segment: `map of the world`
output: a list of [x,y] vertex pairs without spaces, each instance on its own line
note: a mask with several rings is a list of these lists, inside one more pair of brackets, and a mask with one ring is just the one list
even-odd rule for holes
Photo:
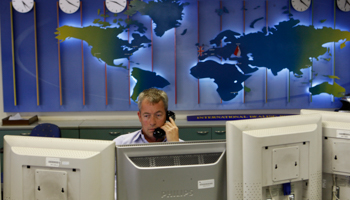
[[[350,16],[338,9],[334,14],[325,1],[314,2],[315,9],[311,8],[304,12],[297,12],[289,5],[289,1],[252,1],[248,2],[238,1],[151,0],[147,1],[131,0],[123,12],[116,14],[110,12],[100,3],[89,1],[85,13],[84,23],[78,23],[82,18],[78,13],[70,15],[59,13],[59,26],[49,28],[48,24],[55,18],[54,13],[38,21],[39,27],[39,50],[41,63],[46,63],[45,68],[52,71],[57,59],[55,54],[46,55],[44,48],[40,49],[40,45],[45,45],[45,40],[60,45],[59,58],[62,67],[63,92],[60,106],[58,94],[49,94],[58,87],[57,78],[52,74],[45,76],[48,72],[42,71],[40,80],[42,91],[40,104],[27,105],[36,98],[25,98],[35,86],[31,83],[19,83],[24,80],[35,77],[34,68],[29,68],[33,61],[26,61],[30,55],[24,54],[24,46],[33,31],[33,27],[17,28],[17,37],[15,41],[17,66],[17,91],[18,105],[13,105],[13,88],[4,88],[5,109],[9,111],[66,111],[133,110],[137,109],[137,95],[145,89],[155,87],[166,91],[170,99],[170,108],[175,110],[246,109],[327,108],[336,108],[340,106],[339,99],[346,94],[349,86],[349,74],[346,69],[349,58],[350,23],[338,16]],[[7,58],[8,42],[4,42],[9,35],[4,31],[9,23],[3,13],[1,17],[3,71],[4,81],[12,82],[12,66]],[[82,81],[81,60],[85,65],[85,73]],[[22,17],[15,13],[14,23]],[[84,80],[84,92],[80,91]],[[84,103],[80,103],[83,95]],[[32,89],[25,89],[31,85]]]

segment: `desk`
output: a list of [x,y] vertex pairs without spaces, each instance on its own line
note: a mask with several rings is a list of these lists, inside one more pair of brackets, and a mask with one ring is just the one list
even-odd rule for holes
[[[98,121],[86,120],[81,123],[79,127],[80,133],[80,138],[93,139],[105,139],[109,140],[114,138],[122,134],[124,134],[138,130],[142,127],[138,120],[108,120]],[[225,121],[194,121],[180,120],[176,120],[176,123],[179,129],[180,138],[184,140],[200,140],[221,139],[225,139]]]

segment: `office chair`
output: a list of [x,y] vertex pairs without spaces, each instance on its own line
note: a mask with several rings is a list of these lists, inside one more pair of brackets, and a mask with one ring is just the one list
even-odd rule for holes
[[42,123],[44,124],[40,124],[33,128],[30,134],[30,136],[34,136],[49,137],[61,137],[61,134],[60,129],[57,125],[48,123]]

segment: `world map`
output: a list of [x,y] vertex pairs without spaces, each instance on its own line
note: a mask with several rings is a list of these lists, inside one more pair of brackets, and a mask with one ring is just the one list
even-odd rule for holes
[[[261,31],[245,34],[238,33],[233,30],[224,30],[209,42],[211,46],[198,55],[198,61],[194,66],[190,66],[190,74],[197,79],[211,78],[217,86],[217,92],[223,101],[229,101],[235,98],[239,91],[255,92],[244,86],[243,82],[249,79],[260,68],[268,68],[274,76],[286,69],[298,78],[304,77],[303,70],[312,67],[312,59],[320,59],[321,55],[330,54],[329,49],[323,45],[330,42],[341,42],[341,48],[345,48],[345,41],[350,40],[350,32],[327,27],[319,28],[312,26],[300,25],[300,21],[292,17],[274,26],[261,28]],[[57,27],[56,38],[63,42],[71,38],[81,39],[88,43],[91,48],[91,55],[110,66],[128,69],[122,62],[118,63],[118,59],[129,59],[136,52],[142,49],[148,49],[151,45],[151,38],[145,37],[146,25],[130,18],[137,13],[150,17],[156,25],[153,31],[157,37],[162,37],[166,31],[180,27],[184,16],[184,9],[190,3],[182,3],[178,0],[162,0],[145,2],[138,0],[132,0],[124,13],[129,18],[116,20],[111,24],[95,18],[94,25],[83,27],[66,26]],[[163,88],[170,85],[169,81],[155,72],[149,71],[134,67],[130,75],[138,81],[133,89],[132,100],[137,101],[137,95],[145,89],[152,87]],[[303,83],[309,88],[309,92],[313,95],[324,93],[340,97],[346,92],[344,88],[335,82],[340,79],[336,75],[327,74],[326,76],[331,80],[317,85],[312,85],[313,79]],[[138,28],[131,34],[132,40],[122,39],[119,35],[128,30],[132,26]],[[220,15],[230,12],[225,8],[221,10],[212,11]],[[234,54],[238,45],[241,52],[240,57]],[[252,26],[263,18],[257,18],[250,24]],[[186,37],[187,28],[181,33],[181,37]],[[195,40],[192,45],[202,48]],[[211,58],[223,59],[220,63]],[[314,78],[319,75],[315,72],[312,77]],[[99,13],[103,17],[110,17]]]
[[[223,100],[230,100],[236,96],[238,91],[242,89],[242,82],[249,78],[247,75],[257,70],[257,67],[265,67],[271,70],[272,74],[276,76],[282,70],[287,69],[295,74],[296,77],[303,77],[302,69],[310,68],[312,64],[312,58],[316,58],[328,52],[328,48],[321,45],[335,41],[345,40],[350,40],[350,32],[324,27],[320,30],[312,26],[306,26],[298,25],[300,21],[292,18],[288,21],[284,21],[273,27],[268,28],[268,33],[265,26],[262,31],[243,35],[230,30],[221,32],[217,37],[210,42],[214,47],[204,52],[198,59],[203,60],[211,56],[215,56],[227,60],[235,60],[241,63],[235,67],[239,67],[243,73],[233,70],[236,65],[229,65],[225,64],[230,70],[224,67],[218,75],[215,72],[222,64],[209,62],[199,63],[191,70],[191,74],[197,78],[214,78],[218,86],[217,90]],[[308,89],[314,95],[325,93],[334,95],[336,97],[340,97],[345,93],[345,89],[336,83],[332,84],[325,82]],[[240,58],[235,57],[234,52],[238,43],[245,45],[240,49],[245,52]],[[234,76],[234,84],[226,82]],[[220,45],[222,40],[227,44],[220,48]],[[336,79],[336,75],[329,78]],[[248,66],[257,66],[253,69]],[[286,49],[286,47],[294,47],[290,49]],[[344,41],[342,47],[346,46]]]
[[[94,22],[95,26],[82,27],[64,26],[57,28],[56,37],[61,43],[70,38],[74,38],[86,41],[91,47],[91,54],[108,65],[111,66],[126,68],[122,63],[117,65],[113,61],[122,58],[128,58],[141,48],[145,48],[150,47],[151,40],[143,35],[147,29],[143,24],[128,18],[123,22],[127,25],[122,25],[120,20],[113,21],[119,25],[116,27],[110,27],[112,24],[103,21],[99,19],[95,19]],[[124,13],[130,17],[138,12],[151,18],[156,25],[154,31],[157,36],[162,37],[166,31],[180,26],[184,7],[189,3],[181,3],[176,0],[161,0],[156,2],[152,1],[147,3],[139,0],[134,0],[130,2],[129,9]],[[138,94],[145,89],[153,87],[162,88],[170,84],[166,79],[153,72],[148,72],[138,68],[134,68],[131,74],[137,81],[132,94],[131,99],[136,101]],[[126,31],[132,26],[136,26],[139,28],[132,35],[132,41],[124,40],[118,37],[118,35]],[[101,14],[102,17],[108,17],[107,15]]]

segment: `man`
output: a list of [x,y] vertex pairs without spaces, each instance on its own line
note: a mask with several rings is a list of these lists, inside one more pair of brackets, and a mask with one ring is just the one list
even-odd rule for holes
[[[146,143],[155,142],[176,142],[180,141],[179,136],[179,132],[174,120],[170,117],[170,122],[166,120],[166,113],[168,109],[168,99],[167,94],[163,91],[155,88],[151,88],[145,90],[139,94],[138,101],[138,106],[139,110],[137,114],[142,126],[141,130],[135,131],[135,132],[119,136],[113,140],[117,145],[132,144]],[[153,135],[154,130],[159,127],[162,128],[166,133],[165,137],[156,139]]]

